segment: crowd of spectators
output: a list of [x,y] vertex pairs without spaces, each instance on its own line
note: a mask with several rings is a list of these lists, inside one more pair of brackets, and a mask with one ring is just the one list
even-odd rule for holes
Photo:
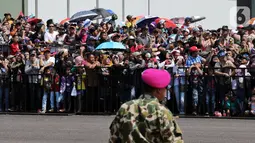
[[[124,26],[120,26],[115,23],[116,14],[109,21],[105,20],[100,23],[90,21],[85,27],[83,20],[75,23],[68,22],[61,24],[56,23],[51,19],[45,23],[39,19],[29,23],[24,16],[14,19],[7,12],[0,25],[0,42],[2,48],[0,58],[0,84],[0,111],[27,111],[44,113],[49,112],[115,112],[120,104],[133,98],[137,98],[143,93],[139,78],[142,71],[147,68],[167,69],[172,75],[172,81],[168,88],[168,93],[166,105],[170,108],[175,107],[174,111],[178,114],[184,114],[190,112],[194,115],[201,114],[220,116],[237,116],[247,114],[254,114],[255,110],[254,81],[253,77],[255,62],[255,29],[252,25],[245,27],[240,26],[235,29],[231,29],[227,26],[223,26],[219,29],[211,30],[204,29],[201,25],[195,26],[190,23],[191,18],[186,18],[183,26],[172,28],[166,28],[164,19],[156,25],[151,24],[143,27],[136,27],[134,16],[128,15]],[[95,50],[98,45],[107,41],[120,42],[126,47],[126,51],[101,51]]]

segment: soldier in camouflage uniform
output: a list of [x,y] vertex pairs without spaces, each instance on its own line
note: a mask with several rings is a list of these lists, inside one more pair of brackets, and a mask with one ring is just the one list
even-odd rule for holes
[[117,113],[117,114],[110,127],[111,133],[109,141],[111,143],[173,143],[183,143],[182,133],[171,112],[164,106],[159,102],[164,100],[166,93],[166,88],[170,81],[170,76],[168,72],[164,70],[149,69],[142,72],[142,80],[143,78],[145,92],[139,99],[130,101],[122,105]]

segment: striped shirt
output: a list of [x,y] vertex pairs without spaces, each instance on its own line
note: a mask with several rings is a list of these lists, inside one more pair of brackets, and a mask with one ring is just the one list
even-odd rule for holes
[[202,57],[198,55],[197,57],[188,56],[187,60],[186,61],[186,66],[189,67],[196,63],[200,63],[201,65],[202,61]]

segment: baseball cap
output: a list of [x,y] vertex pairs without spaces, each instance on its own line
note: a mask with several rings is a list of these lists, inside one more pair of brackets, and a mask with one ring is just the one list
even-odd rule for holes
[[191,52],[198,52],[199,50],[196,46],[192,46],[189,50]]
[[45,53],[43,54],[47,53],[50,53],[50,49],[49,48],[45,48],[43,52]]
[[9,13],[5,13],[4,16],[10,15],[11,17],[11,14]]
[[141,55],[141,53],[139,52],[134,52],[132,55],[136,57],[137,56]]
[[225,51],[221,51],[218,53],[218,57],[222,57],[226,56],[226,52]]
[[184,31],[190,33],[189,29],[187,28],[185,28],[181,31]]
[[70,26],[69,29],[72,29],[70,28],[75,29],[77,28],[74,26]]
[[193,19],[190,17],[186,17],[185,20],[185,22],[189,22]]
[[224,31],[228,31],[228,26],[224,25],[223,27],[222,25],[222,30]]
[[7,59],[11,59],[15,57],[12,55],[9,55],[7,58]]
[[133,40],[136,38],[133,36],[129,36],[129,38],[127,39]]
[[134,15],[129,15],[125,18],[130,19],[134,19],[136,18],[132,16]]
[[198,27],[194,27],[192,30],[195,32],[196,32],[200,31]]

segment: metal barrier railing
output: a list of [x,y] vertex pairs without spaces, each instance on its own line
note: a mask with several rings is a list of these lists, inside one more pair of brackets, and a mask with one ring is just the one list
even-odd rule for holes
[[[42,74],[28,75],[24,74],[0,76],[0,111],[33,112],[40,110],[44,112],[66,112],[92,114],[113,114],[117,111],[121,104],[134,98],[138,98],[143,92],[143,88],[141,78],[141,72],[145,69],[140,69],[133,71],[129,69],[118,67],[113,67],[108,69],[110,74],[105,74],[97,70],[91,72],[87,70],[86,74],[82,72],[66,76],[51,75],[40,75]],[[234,75],[229,77],[225,77],[203,73],[203,75],[188,75],[186,69],[178,70],[172,68],[167,70],[172,74],[172,79],[168,89],[165,105],[172,111],[175,113],[186,114],[191,114],[195,111],[199,114],[203,115],[206,113],[212,114],[217,111],[231,115],[244,116],[245,110],[252,110],[250,106],[253,88],[251,84],[253,77],[245,75]]]

